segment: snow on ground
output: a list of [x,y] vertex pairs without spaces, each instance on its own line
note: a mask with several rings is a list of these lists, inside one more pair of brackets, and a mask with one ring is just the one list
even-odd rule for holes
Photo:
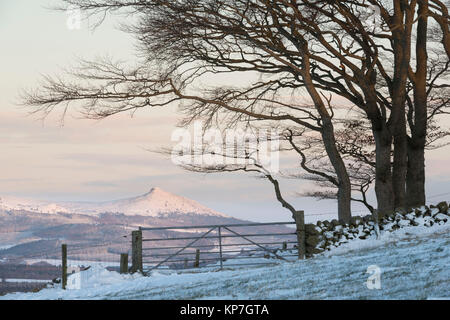
[[[114,261],[110,262],[106,261],[102,261],[82,260],[78,260],[68,259],[67,264],[68,262],[68,266],[93,266],[105,268],[108,267],[118,267],[120,264],[120,262]],[[54,266],[60,266],[61,264],[61,259],[25,259],[23,262],[24,264],[31,265],[36,263],[43,262],[50,264]]]
[[17,245],[18,244],[15,244],[11,245],[6,245],[0,246],[0,250],[6,250],[11,248]]
[[[45,289],[37,293],[18,293],[5,296],[0,299],[169,299],[363,299],[425,299],[450,298],[450,222],[443,225],[436,225],[432,227],[406,227],[394,232],[382,232],[379,240],[355,240],[311,259],[293,262],[282,262],[274,266],[196,273],[176,273],[169,271],[153,272],[149,278],[138,275],[121,275],[115,272],[110,272],[95,266],[88,270],[69,278],[69,290],[63,291],[59,286]],[[381,271],[381,289],[368,289],[366,283],[370,274],[367,267],[377,265]]]
[[22,283],[26,282],[31,283],[48,283],[49,281],[50,280],[46,280],[30,279],[5,279],[5,282],[10,283]]

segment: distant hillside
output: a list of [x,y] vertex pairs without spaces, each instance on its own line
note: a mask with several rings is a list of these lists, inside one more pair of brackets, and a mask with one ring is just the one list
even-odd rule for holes
[[59,213],[72,213],[93,215],[97,215],[101,213],[122,213],[126,215],[157,216],[175,213],[182,214],[195,214],[213,216],[227,217],[227,216],[204,206],[193,200],[170,193],[156,187],[151,189],[148,193],[135,197],[124,199],[105,202],[54,202],[13,197],[0,197],[0,209],[7,210],[23,210],[31,212],[52,214]]
[[[190,226],[225,224],[238,224],[246,222],[217,212],[189,199],[175,195],[154,187],[150,192],[143,195],[127,199],[98,203],[67,202],[53,203],[42,201],[2,197],[0,204],[0,261],[7,259],[18,260],[31,259],[35,261],[41,259],[60,259],[60,246],[63,242],[69,245],[69,259],[88,260],[117,261],[119,254],[130,250],[130,233],[140,227]],[[190,236],[194,233],[200,234],[207,230],[172,230],[146,232],[146,236],[154,238],[163,237],[182,237]],[[278,226],[272,227],[261,226],[256,228],[239,228],[244,234],[287,232],[287,228]],[[209,243],[213,240],[206,239],[202,242]],[[232,237],[225,240],[234,243]]]

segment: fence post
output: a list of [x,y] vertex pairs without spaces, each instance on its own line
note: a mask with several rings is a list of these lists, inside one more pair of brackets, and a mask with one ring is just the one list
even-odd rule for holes
[[186,257],[184,260],[184,269],[187,269],[188,267],[188,260]]
[[66,290],[67,282],[67,246],[66,244],[62,244],[62,280],[61,278],[62,285],[62,289],[65,290]]
[[282,246],[282,250],[285,251],[287,250],[287,242],[283,242]]
[[223,259],[222,244],[221,229],[220,225],[218,228],[219,240],[220,256],[220,270],[223,270]]
[[121,254],[120,259],[120,272],[121,274],[125,274],[128,273],[128,254]]
[[305,228],[304,211],[296,211],[294,217],[296,224],[297,241],[298,255],[298,259],[304,259],[305,257],[306,249],[306,245],[305,243],[306,239]]
[[200,250],[198,249],[197,248],[196,253],[194,267],[194,268],[198,268],[199,267],[200,257]]
[[131,273],[135,273],[135,272],[139,271],[143,273],[142,249],[142,230],[138,230],[136,231],[132,231],[132,262]]

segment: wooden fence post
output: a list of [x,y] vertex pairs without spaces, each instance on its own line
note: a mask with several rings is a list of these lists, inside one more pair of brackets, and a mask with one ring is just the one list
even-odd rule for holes
[[298,255],[298,259],[304,259],[305,257],[306,249],[306,245],[305,243],[306,239],[305,228],[304,211],[296,211],[294,218],[295,218],[296,225],[297,241]]
[[61,278],[62,285],[62,289],[65,290],[66,290],[67,282],[67,246],[66,244],[62,244],[62,280]]
[[120,272],[121,274],[125,274],[128,273],[128,254],[121,254],[120,259]]
[[287,250],[287,242],[283,242],[282,246],[282,250],[285,251]]
[[135,272],[139,271],[143,273],[142,249],[142,232],[143,231],[140,230],[136,231],[132,231],[132,262],[131,273],[135,273]]
[[194,266],[196,268],[198,268],[200,264],[199,261],[200,263],[200,251],[198,248],[196,251],[196,254]]
[[186,257],[184,260],[184,269],[187,269],[188,267],[188,260]]
[[222,243],[221,228],[219,225],[218,229],[219,239],[219,244],[220,252],[219,250],[220,262],[220,270],[223,270],[223,256]]

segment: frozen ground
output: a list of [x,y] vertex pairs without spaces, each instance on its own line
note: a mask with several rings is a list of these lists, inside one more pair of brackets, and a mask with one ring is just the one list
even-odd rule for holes
[[[69,281],[80,280],[70,286],[75,289],[63,291],[58,287],[45,289],[38,293],[20,294],[12,294],[0,298],[5,299],[423,299],[450,298],[450,223],[428,227],[406,227],[391,233],[383,232],[380,240],[355,240],[338,248],[309,260],[293,262],[284,262],[274,266],[250,269],[227,270],[220,272],[172,274],[154,273],[149,277],[134,275],[121,275],[94,267],[82,273],[82,277],[69,279]],[[368,267],[375,265],[381,269],[381,289],[368,289],[366,282],[371,274],[367,273]]]

